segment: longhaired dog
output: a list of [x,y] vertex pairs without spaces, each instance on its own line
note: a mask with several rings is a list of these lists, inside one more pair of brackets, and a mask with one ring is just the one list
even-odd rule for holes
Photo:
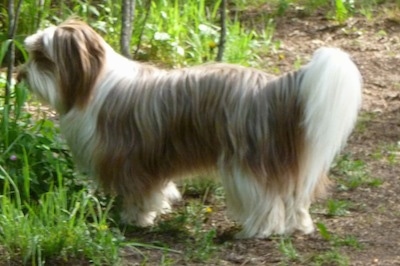
[[152,225],[157,214],[169,211],[171,203],[181,197],[172,179],[196,172],[215,170],[221,177],[229,213],[243,226],[237,237],[267,237],[273,234],[286,234],[298,230],[304,233],[311,233],[314,227],[309,212],[310,205],[317,195],[326,188],[328,171],[335,156],[344,145],[355,123],[361,103],[362,78],[356,66],[346,53],[336,48],[319,48],[309,63],[298,70],[275,78],[260,70],[227,64],[210,64],[174,70],[164,70],[127,59],[117,53],[91,27],[77,20],[69,20],[57,26],[50,27],[26,38],[25,43],[31,57],[20,74],[34,93],[54,108],[60,114],[60,127],[78,165],[96,178],[105,190],[122,197],[124,209],[122,215],[123,221],[143,226]]

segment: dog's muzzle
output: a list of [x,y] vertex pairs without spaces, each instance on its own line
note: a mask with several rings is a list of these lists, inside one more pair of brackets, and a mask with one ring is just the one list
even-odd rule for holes
[[16,77],[17,83],[19,83],[25,80],[26,80],[27,76],[26,66],[25,65],[21,65],[23,66],[18,67],[17,71],[17,75]]

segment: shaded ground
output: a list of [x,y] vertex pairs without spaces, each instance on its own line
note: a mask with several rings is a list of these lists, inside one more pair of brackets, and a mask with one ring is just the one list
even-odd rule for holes
[[[400,13],[389,9],[373,15],[374,20],[368,20],[364,17],[359,17],[348,20],[345,25],[339,26],[334,22],[326,19],[324,14],[302,17],[301,12],[294,11],[277,21],[275,39],[281,41],[281,45],[266,61],[265,69],[279,69],[282,73],[293,69],[294,64],[307,62],[314,50],[321,46],[334,46],[342,48],[350,53],[361,70],[365,82],[363,106],[358,125],[342,155],[346,155],[341,162],[351,164],[346,171],[338,167],[333,169],[330,176],[334,182],[331,192],[328,197],[313,206],[312,216],[315,222],[325,225],[328,231],[328,235],[316,232],[308,236],[296,235],[286,240],[279,237],[262,240],[231,240],[229,231],[233,224],[226,219],[223,202],[211,199],[212,212],[204,216],[204,223],[217,229],[212,241],[216,248],[210,257],[208,263],[200,262],[196,264],[196,260],[188,259],[187,246],[198,240],[189,234],[185,235],[181,229],[164,222],[163,226],[171,226],[166,230],[135,231],[126,234],[128,238],[141,242],[168,246],[173,252],[156,250],[152,248],[126,249],[123,253],[126,265],[140,265],[146,257],[145,264],[150,265],[168,264],[173,265],[309,265],[313,264],[326,265],[400,265],[400,143],[400,23]],[[347,207],[343,213],[336,215],[329,215],[326,205],[329,200],[336,202],[344,202]],[[291,256],[283,247],[291,243],[296,255]],[[349,176],[361,182],[356,185],[349,185]],[[212,252],[205,248],[202,252]]]

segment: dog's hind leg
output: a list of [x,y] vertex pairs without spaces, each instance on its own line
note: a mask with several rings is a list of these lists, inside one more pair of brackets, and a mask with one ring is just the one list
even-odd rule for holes
[[286,208],[286,227],[288,232],[299,231],[305,234],[313,233],[314,229],[314,225],[309,210],[311,203],[317,198],[324,196],[326,190],[329,186],[329,180],[326,174],[326,171],[323,166],[311,163],[317,160],[314,157],[313,160],[304,161],[300,177],[297,182],[291,197],[285,202]]
[[289,234],[294,232],[299,231],[305,234],[313,233],[314,227],[312,219],[309,213],[309,209],[310,207],[311,201],[309,197],[298,198],[294,197],[288,197],[285,201],[285,207],[286,211],[285,224],[286,231],[285,233]]
[[258,183],[257,179],[249,174],[247,174],[238,167],[226,169],[221,169],[222,182],[225,189],[228,211],[242,226],[242,231],[235,236],[238,238],[248,238],[253,237],[262,238],[266,238],[273,234],[281,234],[285,233],[285,207],[284,200],[278,190],[272,187],[268,188]]

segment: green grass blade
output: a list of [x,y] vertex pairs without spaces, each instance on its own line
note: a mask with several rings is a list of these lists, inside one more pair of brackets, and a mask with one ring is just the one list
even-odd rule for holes
[[23,153],[23,173],[24,195],[28,200],[30,197],[30,172],[29,161],[25,147],[22,147]]

